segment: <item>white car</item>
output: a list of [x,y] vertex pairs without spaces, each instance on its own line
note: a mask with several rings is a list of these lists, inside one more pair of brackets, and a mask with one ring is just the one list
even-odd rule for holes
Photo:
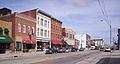
[[110,48],[106,48],[105,51],[106,52],[111,52],[111,49]]

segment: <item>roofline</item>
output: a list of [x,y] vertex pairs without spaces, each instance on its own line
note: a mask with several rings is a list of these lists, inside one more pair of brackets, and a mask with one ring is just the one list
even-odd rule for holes
[[53,19],[62,24],[62,21],[59,20],[53,17],[50,18]]

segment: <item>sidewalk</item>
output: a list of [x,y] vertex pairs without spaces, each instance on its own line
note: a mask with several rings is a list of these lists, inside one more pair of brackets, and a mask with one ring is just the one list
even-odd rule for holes
[[15,52],[17,53],[12,53],[0,54],[0,59],[4,59],[12,57],[24,57],[36,55],[44,55],[44,52],[30,52],[26,53],[20,52]]

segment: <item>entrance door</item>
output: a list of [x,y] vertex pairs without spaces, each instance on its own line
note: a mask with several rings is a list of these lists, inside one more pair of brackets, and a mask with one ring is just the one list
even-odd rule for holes
[[21,42],[16,42],[16,51],[21,51]]

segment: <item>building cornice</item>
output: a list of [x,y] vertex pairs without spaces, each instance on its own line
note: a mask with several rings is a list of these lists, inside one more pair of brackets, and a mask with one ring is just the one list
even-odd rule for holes
[[33,22],[37,22],[36,21],[34,18],[27,16],[23,14],[17,13],[15,11],[14,15],[15,13],[15,16],[28,20]]

